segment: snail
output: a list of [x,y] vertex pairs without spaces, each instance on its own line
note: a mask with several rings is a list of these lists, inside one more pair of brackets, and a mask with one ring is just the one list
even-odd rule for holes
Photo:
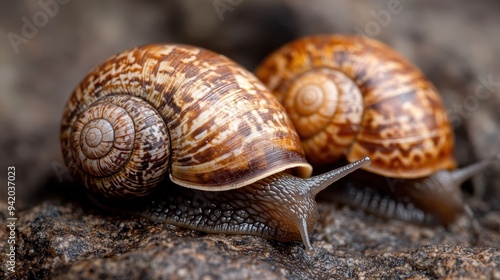
[[64,159],[72,175],[99,204],[118,200],[133,208],[134,201],[146,201],[145,206],[138,211],[142,215],[151,219],[210,233],[243,234],[255,235],[284,242],[302,240],[308,253],[314,251],[308,236],[320,216],[314,198],[317,193],[335,181],[370,162],[368,157],[323,174],[311,177],[312,167],[306,160],[299,138],[282,106],[255,76],[226,57],[201,48],[185,45],[148,45],[128,50],[111,57],[89,73],[76,88],[66,105],[61,124],[61,143]]
[[283,46],[267,57],[255,70],[255,74],[273,93],[284,106],[300,137],[308,160],[315,166],[330,166],[340,160],[351,162],[361,155],[369,156],[373,162],[361,171],[336,184],[330,199],[361,208],[366,211],[387,218],[393,218],[430,225],[442,224],[448,227],[462,212],[472,217],[471,209],[463,202],[460,184],[498,160],[491,158],[458,170],[453,155],[454,141],[453,131],[440,97],[435,88],[416,67],[391,48],[373,39],[355,35],[315,35],[298,39]]

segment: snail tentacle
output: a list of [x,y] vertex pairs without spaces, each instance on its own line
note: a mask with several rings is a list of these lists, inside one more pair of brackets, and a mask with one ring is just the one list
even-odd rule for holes
[[365,167],[370,165],[371,161],[370,157],[366,157],[362,159],[333,170],[329,172],[306,179],[305,179],[310,185],[310,191],[314,196],[335,182],[339,180],[347,175],[353,171],[359,168]]

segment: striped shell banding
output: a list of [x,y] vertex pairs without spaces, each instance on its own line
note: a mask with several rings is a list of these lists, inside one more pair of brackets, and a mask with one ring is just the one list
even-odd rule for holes
[[[302,142],[308,161],[315,165],[331,165],[344,157],[349,163],[363,155],[372,158],[372,164],[364,168],[367,172],[361,172],[336,185],[337,191],[334,195],[334,200],[353,205],[388,218],[397,218],[422,223],[432,220],[444,224],[449,224],[462,212],[472,213],[461,197],[460,184],[497,160],[491,158],[465,168],[453,170],[456,166],[453,154],[453,132],[440,97],[435,88],[419,70],[395,51],[378,41],[361,36],[345,35],[318,35],[299,39],[283,46],[265,59],[255,71],[257,76],[273,93],[283,105],[295,126]],[[384,199],[371,189],[384,189]],[[387,204],[386,196],[394,200]],[[394,211],[391,205],[403,210]]]
[[372,164],[365,169],[378,174],[398,178],[414,178],[426,176],[440,169],[449,169],[455,167],[453,156],[453,134],[440,98],[432,84],[426,80],[420,71],[394,51],[377,41],[357,36],[315,36],[295,41],[281,48],[265,60],[255,73],[283,104],[294,123],[301,138],[308,160],[315,164],[332,163],[344,155],[350,162],[362,155],[372,157]]
[[[299,139],[281,106],[254,76],[225,57],[194,47],[174,45],[167,46],[151,45],[130,50],[114,56],[89,73],[75,90],[65,110],[62,126],[62,143],[66,162],[89,188],[108,195],[146,195],[149,191],[147,185],[156,185],[165,175],[168,169],[172,181],[186,187],[208,190],[226,190],[240,187],[286,169],[296,168],[301,177],[310,176],[311,168],[304,158]],[[142,185],[142,189],[135,190],[135,185]]]

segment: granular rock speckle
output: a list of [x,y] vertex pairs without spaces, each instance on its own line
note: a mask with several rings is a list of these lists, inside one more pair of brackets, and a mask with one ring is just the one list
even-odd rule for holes
[[[144,219],[102,210],[85,204],[58,200],[49,200],[37,206],[20,212],[18,223],[18,261],[16,274],[18,278],[92,279],[96,277],[138,279],[191,278],[214,279],[270,279],[317,279],[361,277],[371,278],[467,278],[476,279],[500,277],[500,234],[490,228],[483,228],[477,244],[471,244],[472,235],[467,227],[452,231],[441,228],[426,228],[395,221],[384,221],[344,207],[331,212],[335,206],[327,203],[320,203],[321,219],[312,236],[313,245],[317,249],[314,256],[307,255],[301,242],[282,243],[251,236],[237,235],[213,235],[148,221]],[[0,238],[5,239],[7,231],[1,231]],[[326,221],[336,221],[329,225]],[[4,223],[7,217],[1,216]]]

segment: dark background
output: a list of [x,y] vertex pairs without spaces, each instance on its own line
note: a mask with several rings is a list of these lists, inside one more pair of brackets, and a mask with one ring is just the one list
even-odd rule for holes
[[[36,1],[3,1],[0,5],[0,181],[6,186],[0,193],[0,197],[6,201],[7,166],[16,166],[17,203],[32,204],[54,194],[66,187],[71,187],[71,178],[64,172],[59,140],[59,123],[65,103],[75,86],[88,71],[110,55],[133,46],[156,42],[193,44],[213,50],[229,57],[252,70],[266,54],[288,41],[308,34],[327,33],[363,33],[382,41],[396,49],[420,68],[437,87],[453,120],[457,139],[456,154],[459,164],[463,165],[500,152],[499,130],[500,102],[500,64],[497,59],[500,48],[500,3],[496,1],[408,1],[342,1],[320,0],[309,1],[295,0],[239,0],[119,1],[115,0],[101,1],[66,0],[68,4],[58,5],[58,11],[47,17],[46,24],[42,26],[25,42],[14,47],[8,34],[23,35],[24,18],[31,22],[44,11],[40,3],[55,3],[54,0]],[[500,204],[500,165],[474,180],[474,192],[498,208]],[[473,93],[489,78],[499,83],[490,87],[490,96],[479,101]],[[214,8],[235,4],[220,16]],[[388,4],[398,2],[397,14],[389,12]],[[390,13],[390,19],[380,16]]]

